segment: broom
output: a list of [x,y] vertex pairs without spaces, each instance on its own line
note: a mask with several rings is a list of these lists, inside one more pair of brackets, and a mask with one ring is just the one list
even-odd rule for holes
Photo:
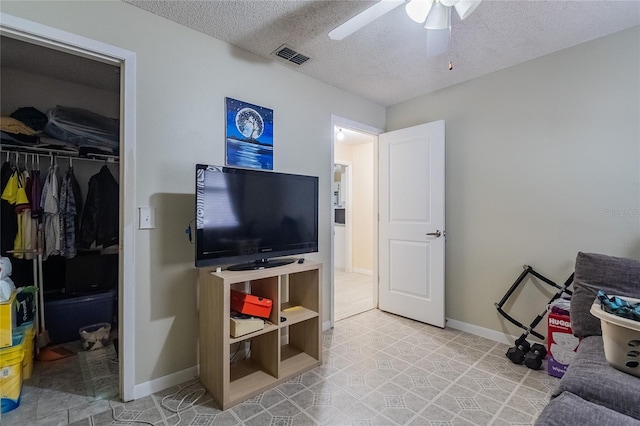
[[38,289],[39,305],[39,309],[38,313],[40,317],[38,323],[39,321],[40,326],[38,330],[37,340],[37,344],[38,348],[42,348],[51,342],[45,325],[44,306],[43,286],[42,271],[42,254],[39,252],[37,256],[37,267],[36,276]]
[[43,273],[42,258],[42,226],[40,223],[38,233],[38,239],[39,247],[37,257],[37,268],[35,264],[36,259],[34,257],[34,280],[37,280],[39,292],[39,304],[40,326],[37,337],[37,354],[36,359],[39,361],[51,361],[61,359],[75,354],[74,353],[62,347],[56,347],[46,346],[51,342],[46,327],[45,322],[44,305]]

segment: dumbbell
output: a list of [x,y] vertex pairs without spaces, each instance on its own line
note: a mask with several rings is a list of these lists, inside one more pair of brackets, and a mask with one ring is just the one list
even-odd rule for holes
[[540,368],[543,360],[547,356],[547,351],[544,345],[537,343],[532,345],[530,350],[525,356],[524,362],[527,367],[536,370]]
[[507,350],[506,355],[513,363],[518,364],[522,364],[526,354],[530,351],[530,345],[528,341],[524,337],[520,337],[515,341],[515,345]]

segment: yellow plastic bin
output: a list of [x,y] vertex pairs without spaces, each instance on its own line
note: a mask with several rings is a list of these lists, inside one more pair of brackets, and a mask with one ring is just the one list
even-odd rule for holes
[[36,332],[34,322],[29,322],[15,328],[14,333],[25,335],[24,336],[24,356],[22,364],[23,366],[23,381],[29,379],[31,376],[33,371],[35,336]]
[[6,348],[0,349],[0,412],[4,413],[12,410],[18,407],[20,403],[22,384],[22,376],[23,368],[22,363],[24,356],[24,334],[13,334],[13,346]]
[[16,323],[14,311],[14,302],[16,298],[16,293],[14,290],[9,300],[0,304],[0,348],[11,347],[12,345],[12,330]]

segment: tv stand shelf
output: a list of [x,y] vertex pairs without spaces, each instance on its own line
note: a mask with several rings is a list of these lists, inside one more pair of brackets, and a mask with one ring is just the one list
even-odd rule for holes
[[[239,403],[317,366],[322,364],[321,328],[321,285],[322,264],[308,261],[270,268],[248,271],[233,271],[225,270],[218,272],[202,268],[199,273],[200,319],[200,379],[203,385],[222,409],[225,410]],[[243,291],[273,300],[270,317],[266,319],[264,329],[236,338],[230,336],[230,289]],[[232,362],[232,353],[236,353],[237,345],[250,345],[250,350],[244,350],[244,359]]]

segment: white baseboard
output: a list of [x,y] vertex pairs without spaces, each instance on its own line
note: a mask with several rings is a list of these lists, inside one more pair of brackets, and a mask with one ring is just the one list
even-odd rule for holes
[[364,269],[360,268],[353,268],[352,270],[353,272],[368,275],[373,275],[373,271],[371,270]]
[[197,365],[178,372],[143,383],[134,386],[134,399],[142,398],[174,386],[197,379],[199,374]]
[[482,337],[501,343],[512,345],[517,338],[517,336],[513,336],[490,329],[471,324],[448,318],[446,320],[446,326],[450,327],[454,329],[470,333]]

